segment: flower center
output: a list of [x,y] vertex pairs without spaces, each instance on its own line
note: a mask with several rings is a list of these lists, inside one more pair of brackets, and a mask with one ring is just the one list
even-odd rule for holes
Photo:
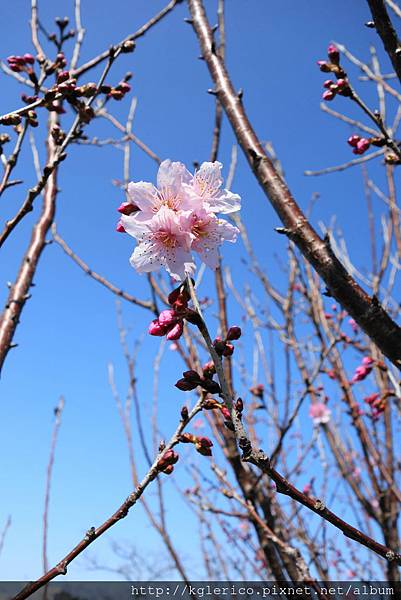
[[176,247],[178,242],[177,241],[176,237],[171,232],[165,231],[160,231],[155,234],[156,239],[164,246],[167,248],[174,248]]

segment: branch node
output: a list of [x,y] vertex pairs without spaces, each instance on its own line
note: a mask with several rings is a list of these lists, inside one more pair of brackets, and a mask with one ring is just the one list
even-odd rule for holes
[[85,535],[85,541],[89,541],[95,538],[96,536],[96,530],[94,526],[91,526],[87,531]]
[[275,230],[278,234],[283,235],[290,236],[291,234],[291,230],[287,228],[283,227],[276,227]]

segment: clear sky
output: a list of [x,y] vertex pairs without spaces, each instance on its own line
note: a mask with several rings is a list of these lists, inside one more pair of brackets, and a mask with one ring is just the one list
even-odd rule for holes
[[[31,579],[40,575],[43,496],[54,408],[61,393],[66,400],[54,471],[49,528],[49,563],[55,563],[72,547],[90,526],[100,524],[130,492],[129,466],[121,426],[108,383],[107,364],[113,362],[120,393],[125,396],[127,377],[118,337],[114,297],[82,272],[54,244],[46,248],[15,339],[19,346],[9,354],[0,383],[0,529],[10,513],[12,522],[0,560],[0,579]],[[317,179],[304,177],[303,171],[348,161],[352,156],[346,141],[351,129],[319,111],[322,77],[315,64],[333,39],[343,43],[362,59],[369,60],[369,45],[376,42],[376,33],[362,24],[370,17],[364,1],[281,0],[277,2],[226,0],[227,60],[235,85],[243,88],[245,107],[261,139],[272,141],[284,168],[289,185],[302,208],[306,208],[314,192],[321,194],[311,220],[328,224],[333,214],[349,242],[352,259],[359,265],[366,257],[367,222],[360,219],[364,206],[362,177],[357,170]],[[190,26],[183,22],[188,13],[185,1],[138,43],[137,50],[118,61],[108,79],[115,84],[127,70],[132,71],[133,94],[139,98],[133,131],[161,157],[186,162],[208,160],[212,132],[214,98],[205,92],[211,85],[205,64],[198,59],[198,43]],[[124,197],[112,180],[122,178],[123,155],[119,149],[73,146],[60,170],[57,223],[60,234],[91,267],[118,285],[138,296],[147,297],[146,280],[133,271],[127,261],[134,245],[131,238],[115,233],[116,208]],[[166,3],[158,0],[114,0],[110,2],[82,0],[82,17],[87,33],[81,59],[86,60],[136,29]],[[240,154],[233,189],[243,197],[243,215],[262,263],[280,281],[275,255],[285,257],[285,240],[272,231],[279,223]],[[30,8],[28,0],[1,3],[0,57],[32,51],[29,26]],[[148,524],[141,509],[137,506],[130,516],[89,550],[102,562],[109,560],[111,539],[128,540],[151,557],[157,554],[160,542]],[[181,364],[175,353],[166,350],[161,369],[160,399],[161,431],[167,437],[171,432],[183,399],[171,384],[180,376]],[[169,481],[167,515],[177,545],[186,555],[185,562],[197,572],[196,549],[187,544],[188,533],[197,533],[188,511],[177,499]],[[13,279],[40,203],[5,246],[0,259],[0,300],[6,299],[8,281]],[[153,363],[160,342],[145,336],[139,359],[139,391],[145,417],[150,419]],[[40,18],[47,29],[52,30],[54,16],[73,15],[73,0],[39,0]],[[136,147],[132,148],[131,179],[154,181],[157,166]],[[21,86],[1,73],[0,113],[5,113],[20,105]],[[123,304],[124,318],[133,340],[145,333],[150,316],[140,309]],[[222,250],[241,287],[247,279],[240,260],[243,250],[240,243]],[[5,220],[24,199],[21,185],[0,198],[0,220]],[[68,578],[75,579],[108,576],[103,573],[90,574],[83,557],[70,566]],[[35,180],[28,146],[16,174],[30,186]],[[221,158],[227,173],[233,138],[228,123],[224,123]],[[117,136],[110,123],[93,121],[88,128],[88,136]],[[130,103],[127,99],[112,106],[116,116],[124,120]],[[374,99],[373,89],[360,81],[360,93],[369,101]],[[357,114],[344,98],[333,107]],[[213,22],[216,2],[205,0]],[[381,170],[372,166],[372,172],[380,184]],[[39,153],[44,158],[43,141],[38,133]],[[205,276],[204,293],[209,291],[210,275]],[[97,80],[98,72],[88,75],[85,81]],[[45,113],[39,113],[40,124],[44,127]],[[229,314],[238,314],[233,302]],[[205,458],[198,461],[206,469]]]

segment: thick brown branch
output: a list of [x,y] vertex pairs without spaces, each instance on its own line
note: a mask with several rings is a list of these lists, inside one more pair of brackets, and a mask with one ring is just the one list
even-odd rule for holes
[[401,44],[387,11],[385,4],[383,0],[367,0],[371,11],[376,30],[382,41],[385,49],[391,61],[400,82],[401,82]]
[[215,84],[215,90],[224,109],[253,172],[285,227],[284,231],[294,242],[305,257],[313,266],[325,282],[329,292],[348,312],[388,358],[399,368],[401,367],[401,329],[390,317],[379,303],[373,301],[348,273],[332,251],[327,240],[322,240],[312,227],[292,196],[285,183],[266,154],[253,129],[244,110],[242,102],[235,91],[222,61],[216,52],[212,32],[201,0],[188,0],[194,28],[199,40],[202,52]]
[[[0,372],[10,348],[15,331],[23,308],[30,295],[30,290],[39,260],[46,243],[46,236],[54,219],[57,190],[57,169],[54,169],[47,179],[45,190],[41,215],[33,229],[30,243],[21,263],[20,269],[15,283],[11,287],[7,302],[0,321]],[[54,143],[49,133],[48,140],[48,160],[51,161],[55,153]],[[57,122],[57,116],[54,112],[49,115],[49,132]]]

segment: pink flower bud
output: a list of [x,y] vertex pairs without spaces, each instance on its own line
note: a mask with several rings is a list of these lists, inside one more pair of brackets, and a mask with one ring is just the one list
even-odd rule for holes
[[333,100],[336,94],[332,89],[325,91],[322,95],[322,99],[326,101],[330,101]]
[[329,58],[331,62],[337,65],[339,64],[340,56],[339,50],[338,49],[334,44],[330,44],[328,47],[327,52]]
[[172,341],[178,340],[182,335],[183,333],[183,324],[182,320],[181,320],[170,328],[166,336],[167,340]]
[[160,324],[158,320],[159,319],[154,319],[150,324],[148,329],[148,333],[153,336],[158,336],[160,337],[165,335],[166,331],[166,327]]
[[238,340],[241,336],[242,332],[240,327],[238,326],[233,326],[229,328],[226,339],[230,341],[234,340]]
[[121,233],[125,233],[125,229],[122,223],[120,222],[122,221],[119,221],[116,227],[116,231]]
[[356,154],[362,154],[366,152],[370,146],[370,142],[369,140],[365,138],[361,138],[358,142],[353,152]]
[[202,455],[205,456],[212,456],[212,452],[210,448],[214,445],[213,444],[209,438],[205,437],[199,437],[201,438],[197,438],[195,445],[196,450]]
[[29,53],[27,53],[23,55],[23,58],[25,62],[32,65],[35,61],[35,57],[31,54]]
[[24,68],[15,63],[10,63],[9,67],[11,71],[16,72],[21,72],[23,69]]
[[339,89],[343,89],[349,87],[349,83],[348,83],[347,79],[343,78],[341,78],[337,80],[337,85]]
[[223,352],[223,356],[226,357],[232,356],[234,352],[234,347],[232,344],[228,343],[226,343],[225,348]]
[[129,92],[130,90],[131,92],[131,87],[128,83],[124,82],[122,82],[115,88],[118,89],[120,92],[121,90],[124,94]]
[[209,362],[205,364],[202,368],[203,373],[204,377],[209,378],[211,378],[216,372],[215,366],[213,362],[214,361],[209,361]]
[[347,143],[352,147],[356,147],[361,138],[360,137],[359,135],[353,135],[348,138]]
[[362,364],[366,366],[370,366],[373,365],[374,361],[372,357],[368,356],[367,356],[362,359]]
[[213,341],[213,345],[215,349],[217,354],[220,356],[222,356],[226,346],[226,343],[219,337],[218,337]]
[[70,78],[70,74],[69,71],[61,71],[57,76],[57,82],[58,84],[62,83],[66,81]]
[[134,204],[130,202],[123,202],[116,210],[122,214],[127,215],[133,214],[131,213],[136,212],[140,209]]
[[162,311],[159,316],[158,318],[159,322],[162,326],[168,326],[175,325],[179,319],[174,309],[167,309],[163,311]]

